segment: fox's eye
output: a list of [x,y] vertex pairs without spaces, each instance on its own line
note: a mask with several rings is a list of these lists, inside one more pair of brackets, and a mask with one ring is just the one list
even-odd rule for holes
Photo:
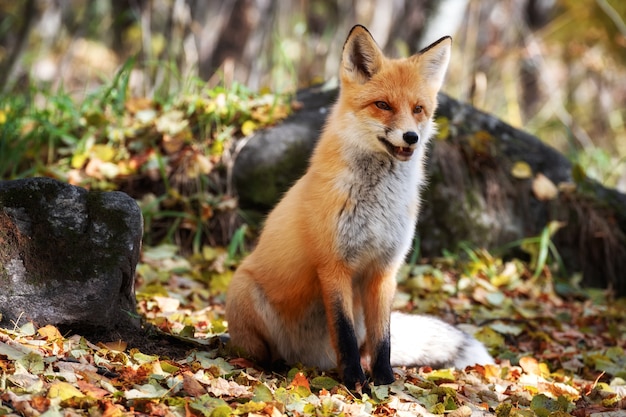
[[375,104],[377,108],[388,111],[391,110],[391,106],[386,102],[382,101],[377,101],[373,104]]
[[422,106],[418,106],[420,105],[414,107],[413,112],[414,114],[418,114],[422,113],[423,109]]

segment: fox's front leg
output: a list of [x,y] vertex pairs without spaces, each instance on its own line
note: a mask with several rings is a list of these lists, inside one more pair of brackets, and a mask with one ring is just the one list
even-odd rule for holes
[[365,375],[361,366],[360,353],[355,327],[353,312],[354,302],[352,284],[352,271],[340,264],[334,264],[325,267],[319,271],[319,276],[323,295],[327,321],[332,343],[337,356],[337,362],[343,378],[344,384],[350,389],[355,389],[358,382],[362,386],[365,382]]
[[386,271],[381,273],[376,273],[368,278],[362,294],[366,331],[366,346],[371,358],[371,373],[375,385],[388,384],[394,382],[395,378],[390,362],[390,316],[394,293],[396,288],[395,273]]

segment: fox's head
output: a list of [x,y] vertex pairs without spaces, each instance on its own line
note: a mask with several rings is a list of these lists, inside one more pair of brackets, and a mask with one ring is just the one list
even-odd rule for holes
[[451,37],[443,37],[413,56],[401,59],[387,59],[365,27],[357,25],[351,31],[344,45],[340,70],[341,90],[338,106],[342,109],[337,113],[348,119],[341,120],[353,129],[348,136],[352,146],[370,151],[385,152],[402,162],[411,159],[416,149],[423,148],[434,131],[432,117],[437,106],[437,94],[441,87],[450,58]]

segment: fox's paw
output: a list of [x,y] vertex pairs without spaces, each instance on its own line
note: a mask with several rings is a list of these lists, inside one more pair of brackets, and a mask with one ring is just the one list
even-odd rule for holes
[[394,373],[391,366],[389,364],[387,368],[381,369],[373,369],[372,374],[374,385],[384,385],[394,383],[395,379]]
[[343,379],[344,383],[348,389],[353,390],[357,389],[357,384],[362,388],[365,384],[366,378],[364,373],[360,365],[356,367],[346,367],[343,372]]

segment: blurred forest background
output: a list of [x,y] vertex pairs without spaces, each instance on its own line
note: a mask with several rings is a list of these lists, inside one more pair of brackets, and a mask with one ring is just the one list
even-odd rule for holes
[[335,78],[342,44],[352,24],[365,24],[386,52],[398,56],[410,54],[447,33],[454,37],[453,58],[444,90],[451,96],[470,103],[542,138],[586,169],[587,174],[607,185],[626,191],[626,2],[622,0],[315,0],[286,1],[270,0],[0,0],[0,87],[4,98],[39,89],[67,92],[78,100],[111,78],[127,60],[136,56],[128,82],[132,96],[153,99],[184,93],[191,79],[226,87],[237,81],[255,91],[288,92]]

